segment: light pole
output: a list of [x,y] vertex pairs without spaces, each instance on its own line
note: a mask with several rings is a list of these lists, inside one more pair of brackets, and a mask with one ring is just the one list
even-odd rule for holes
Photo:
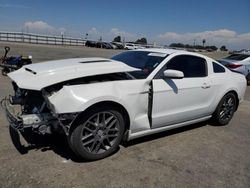
[[206,40],[204,38],[202,41],[203,45],[203,49],[206,42]]
[[64,32],[62,30],[61,34],[62,40],[62,46],[64,43]]
[[101,44],[101,48],[103,48],[102,37],[101,35],[99,40]]

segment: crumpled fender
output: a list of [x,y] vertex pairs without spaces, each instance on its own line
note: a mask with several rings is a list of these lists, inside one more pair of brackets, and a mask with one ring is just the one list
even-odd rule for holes
[[59,91],[48,98],[49,102],[52,104],[56,114],[71,113],[75,113],[82,112],[91,106],[97,103],[105,101],[110,101],[115,102],[122,105],[127,111],[129,115],[130,122],[136,124],[138,128],[142,126],[149,126],[147,113],[148,111],[148,93],[149,87],[145,80],[128,80],[124,81],[118,81],[104,82],[88,84],[77,85],[65,86]]

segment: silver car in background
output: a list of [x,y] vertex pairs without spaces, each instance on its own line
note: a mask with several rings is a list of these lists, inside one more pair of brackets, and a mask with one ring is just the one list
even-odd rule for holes
[[248,53],[241,53],[233,54],[223,59],[219,60],[219,62],[233,71],[241,73],[246,77],[248,85],[250,85],[250,52]]

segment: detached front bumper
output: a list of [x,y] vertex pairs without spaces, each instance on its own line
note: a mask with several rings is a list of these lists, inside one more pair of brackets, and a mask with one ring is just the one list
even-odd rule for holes
[[23,124],[22,120],[19,116],[17,112],[16,114],[14,107],[11,103],[9,98],[6,98],[1,101],[1,106],[2,108],[5,112],[6,117],[11,127],[12,127],[17,130],[22,131],[24,127]]

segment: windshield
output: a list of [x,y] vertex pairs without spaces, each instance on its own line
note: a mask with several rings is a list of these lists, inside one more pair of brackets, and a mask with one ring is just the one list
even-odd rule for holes
[[163,53],[157,53],[145,51],[126,51],[128,52],[124,52],[113,57],[111,59],[123,62],[124,63],[135,68],[138,68],[142,70],[138,71],[130,72],[130,74],[134,77],[138,79],[142,78],[142,79],[147,77],[167,56],[167,54]]
[[233,54],[229,56],[224,59],[235,60],[243,60],[249,57],[250,57],[250,55],[244,54]]

